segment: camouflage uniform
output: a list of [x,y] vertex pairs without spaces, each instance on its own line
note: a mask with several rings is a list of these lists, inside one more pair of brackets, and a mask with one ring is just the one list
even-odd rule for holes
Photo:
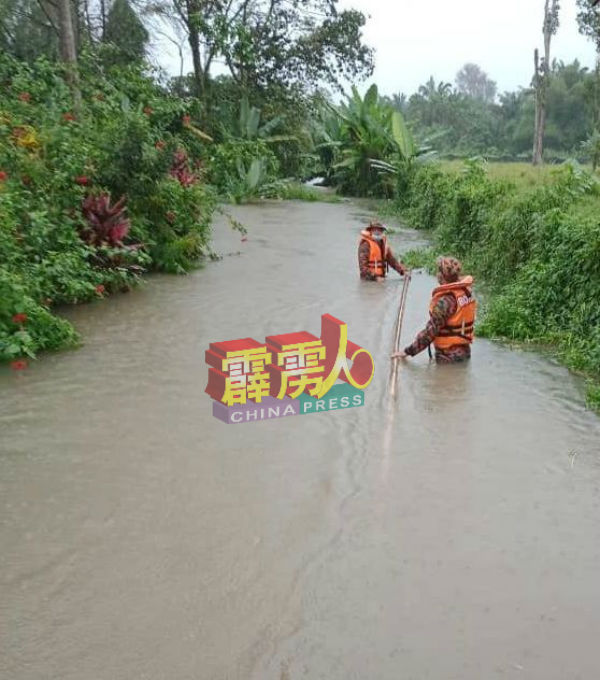
[[[446,324],[448,319],[452,317],[457,311],[457,303],[454,295],[450,294],[441,297],[436,304],[430,316],[430,318],[424,330],[419,333],[413,343],[405,348],[404,351],[408,356],[414,356],[427,348],[439,334],[441,330]],[[437,363],[451,363],[463,361],[470,358],[471,354],[471,350],[470,345],[457,345],[444,350],[435,349],[435,355]]]
[[[365,240],[359,245],[358,255],[360,278],[364,280],[374,281],[376,278],[369,270],[369,259],[370,249],[369,245]],[[404,275],[406,269],[402,263],[395,258],[390,249],[388,252],[387,262],[389,266],[396,270],[400,275]]]

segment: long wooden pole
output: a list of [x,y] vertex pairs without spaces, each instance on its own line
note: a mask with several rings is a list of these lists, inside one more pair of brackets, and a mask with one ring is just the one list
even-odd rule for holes
[[[412,276],[410,269],[405,275],[398,311],[392,351],[394,353],[400,351],[400,343],[401,333],[405,310],[408,291]],[[389,384],[389,391],[390,397],[395,398],[396,393],[398,366],[398,359],[394,358],[392,361]]]
[[[392,359],[392,363],[389,377],[388,390],[389,395],[388,400],[386,418],[386,425],[384,430],[383,443],[383,451],[384,459],[387,459],[391,451],[393,426],[396,409],[395,404],[398,367],[398,359]],[[401,333],[408,291],[412,273],[409,269],[405,275],[400,300],[396,322],[393,342],[392,353],[399,351]]]

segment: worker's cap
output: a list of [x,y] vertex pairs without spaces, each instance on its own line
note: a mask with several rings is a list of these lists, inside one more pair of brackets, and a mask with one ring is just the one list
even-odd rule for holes
[[367,228],[367,230],[376,229],[380,229],[384,231],[387,231],[387,227],[382,223],[376,220],[372,220],[374,221],[371,221]]

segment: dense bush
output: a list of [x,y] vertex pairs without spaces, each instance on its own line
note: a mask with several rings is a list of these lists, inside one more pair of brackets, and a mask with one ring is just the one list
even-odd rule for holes
[[[492,290],[483,322],[478,326],[481,335],[553,345],[568,366],[583,371],[600,380],[600,212],[600,192],[597,180],[577,166],[568,164],[555,171],[555,180],[524,194],[509,182],[489,180],[481,163],[468,162],[461,173],[446,173],[434,166],[418,169],[413,177],[408,195],[403,199],[403,214],[414,227],[433,230],[436,250],[452,252],[463,258],[471,270],[484,277]],[[598,388],[591,387],[590,398],[598,394]]]
[[0,359],[10,359],[73,343],[77,336],[69,324],[53,315],[49,309],[58,304],[80,302],[132,287],[143,271],[152,268],[173,271],[187,271],[207,249],[210,220],[216,201],[212,190],[203,182],[203,169],[196,153],[198,145],[192,121],[186,113],[186,101],[166,96],[138,66],[104,72],[102,65],[92,57],[82,59],[82,112],[73,112],[70,95],[58,68],[41,59],[29,66],[2,54],[0,61],[0,230]]
[[270,188],[279,176],[279,164],[273,151],[265,141],[259,139],[253,140],[240,140],[226,142],[216,145],[211,149],[210,160],[209,180],[218,189],[220,194],[235,202],[252,199],[270,193]]

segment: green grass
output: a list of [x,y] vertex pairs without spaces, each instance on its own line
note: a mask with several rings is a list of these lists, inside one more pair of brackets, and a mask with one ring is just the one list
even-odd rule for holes
[[[490,162],[485,164],[487,177],[491,180],[509,181],[515,184],[518,190],[525,191],[547,184],[551,184],[555,182],[556,173],[560,166],[555,164],[548,164],[541,166],[534,166],[530,163],[510,162]],[[460,159],[450,161],[441,161],[440,165],[444,171],[452,173],[460,173],[464,166],[464,162]],[[582,166],[587,170],[591,172],[591,166]]]
[[402,261],[411,269],[424,269],[431,273],[435,273],[436,263],[436,259],[439,254],[435,249],[431,247],[423,248],[412,249],[402,253]]
[[297,182],[286,182],[276,189],[277,198],[284,200],[298,200],[310,202],[338,203],[343,202],[344,199],[329,189],[313,187]]
[[596,384],[590,382],[588,385],[587,396],[587,402],[589,407],[600,413],[600,386]]
[[479,283],[485,286],[486,312],[478,324],[478,335],[503,341],[541,347],[557,356],[563,364],[588,379],[588,405],[600,410],[600,314],[597,302],[600,296],[600,185],[575,166],[532,168],[523,164],[499,164],[483,166],[471,163],[465,166],[453,164],[423,166],[417,170],[398,213],[412,226],[431,231],[433,247],[406,254],[410,266],[429,268],[438,253],[452,254],[463,260],[464,270],[474,273]]
[[600,194],[597,195],[593,194],[581,197],[578,201],[572,204],[568,209],[567,214],[575,219],[579,221],[597,218],[600,222]]

